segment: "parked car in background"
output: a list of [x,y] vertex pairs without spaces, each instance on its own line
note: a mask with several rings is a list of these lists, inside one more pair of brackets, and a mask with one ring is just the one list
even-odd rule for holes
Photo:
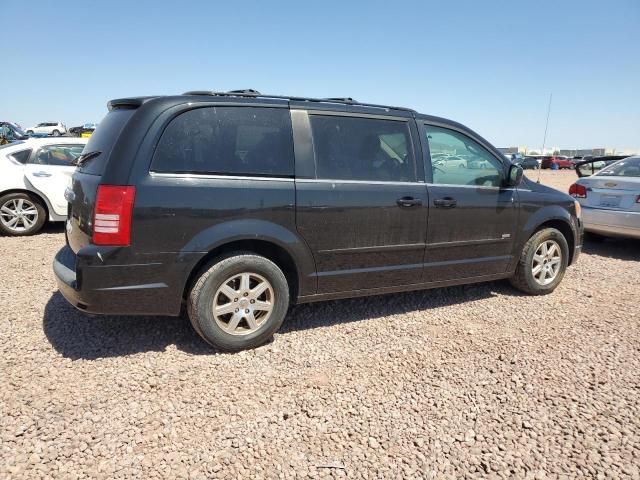
[[516,162],[519,165],[524,169],[538,169],[540,168],[540,164],[539,159],[535,157],[527,156]]
[[553,167],[554,164],[558,169],[574,169],[574,164],[571,160],[566,157],[562,156],[542,156],[541,168],[546,169],[554,168]]
[[509,161],[513,163],[518,164],[524,159],[524,156],[520,153],[503,153],[503,154]]
[[19,141],[0,147],[0,225],[0,233],[15,236],[30,235],[36,233],[47,221],[62,221],[66,218],[67,204],[64,194],[66,188],[75,169],[75,163],[88,140],[85,139],[59,137],[55,138],[30,139],[23,141]]
[[43,122],[45,123],[40,123],[33,127],[28,128],[26,132],[28,134],[41,134],[55,136],[59,136],[67,133],[67,128],[63,123],[59,122]]
[[576,163],[575,170],[576,168],[576,174],[580,177],[584,177],[593,175],[607,166],[619,160],[629,157],[631,155],[611,155],[609,156],[601,156],[597,157],[589,156],[583,157],[582,161]]
[[[566,194],[531,181],[483,138],[461,124],[404,108],[357,103],[350,99],[319,99],[264,96],[254,91],[194,92],[179,96],[132,98],[110,101],[109,112],[87,145],[68,191],[69,207],[65,244],[52,264],[61,293],[76,307],[88,313],[178,315],[185,304],[194,329],[209,343],[224,350],[251,348],[266,342],[283,322],[290,304],[403,291],[508,278],[516,288],[535,296],[552,292],[581,250],[582,232],[578,202]],[[452,162],[434,163],[449,152],[485,167],[477,169],[461,168]]]
[[434,160],[433,165],[436,166],[440,166],[448,168],[456,167],[459,168],[467,168],[467,159],[454,155],[443,155]]
[[77,137],[85,136],[94,132],[97,127],[97,123],[86,123],[81,126],[76,127],[72,127],[69,129],[69,133]]
[[4,144],[9,143],[20,140],[24,140],[28,138],[27,133],[18,125],[16,123],[4,121],[0,121],[0,144]]
[[[585,231],[606,236],[622,236],[640,239],[640,156],[632,156],[608,164],[591,176],[583,176],[569,188],[569,193],[580,202],[583,208],[583,219]],[[603,160],[593,159],[577,166],[577,170],[584,175],[593,163],[601,163]]]

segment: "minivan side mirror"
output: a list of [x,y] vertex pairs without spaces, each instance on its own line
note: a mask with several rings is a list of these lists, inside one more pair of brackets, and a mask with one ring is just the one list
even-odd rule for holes
[[509,168],[508,176],[506,181],[507,185],[512,187],[520,184],[523,176],[523,169],[520,165],[512,164]]

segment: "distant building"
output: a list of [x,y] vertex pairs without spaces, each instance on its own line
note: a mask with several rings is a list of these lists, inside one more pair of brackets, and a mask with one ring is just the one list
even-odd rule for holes
[[526,154],[528,150],[526,146],[518,146],[514,147],[499,147],[498,150],[502,153],[507,155],[520,153],[521,154]]
[[557,155],[569,157],[599,156],[610,155],[629,155],[640,154],[640,148],[615,148],[605,147],[581,149],[580,148],[572,149],[560,149],[556,147],[545,147],[542,153],[540,148],[529,148],[525,146],[514,146],[510,147],[501,147],[497,150],[506,155],[518,154],[527,155]]

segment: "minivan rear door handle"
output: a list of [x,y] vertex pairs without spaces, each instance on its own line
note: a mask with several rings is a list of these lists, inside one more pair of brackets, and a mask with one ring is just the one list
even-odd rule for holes
[[457,201],[454,199],[450,197],[445,197],[441,199],[435,199],[433,204],[437,207],[442,208],[453,208],[457,206]]
[[397,199],[397,204],[401,207],[410,207],[417,206],[422,204],[422,200],[411,197],[406,196],[401,198]]

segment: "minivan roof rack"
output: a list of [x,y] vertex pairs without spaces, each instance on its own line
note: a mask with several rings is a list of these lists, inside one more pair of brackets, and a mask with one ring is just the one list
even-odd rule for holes
[[197,90],[193,91],[187,91],[182,95],[199,95],[229,97],[260,98],[273,99],[282,99],[291,101],[295,101],[319,103],[331,103],[386,109],[405,111],[415,113],[415,110],[409,108],[358,102],[350,97],[313,98],[307,97],[289,96],[262,94],[256,90],[252,89],[244,89],[242,90],[233,90],[225,92]]

